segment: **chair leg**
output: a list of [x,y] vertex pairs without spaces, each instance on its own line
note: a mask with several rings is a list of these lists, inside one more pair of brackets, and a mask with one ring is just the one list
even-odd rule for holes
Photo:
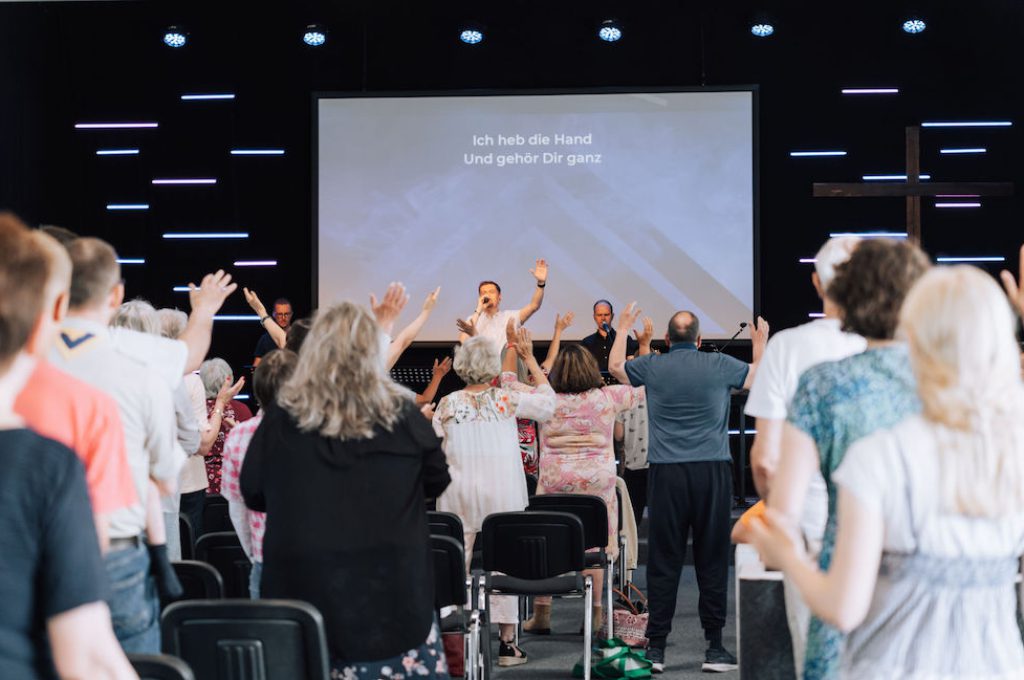
[[610,639],[614,637],[613,622],[613,589],[612,580],[614,576],[614,564],[610,560],[606,562],[605,575],[604,579],[607,599],[607,606],[605,610],[606,618],[606,638]]
[[483,680],[489,680],[492,670],[492,665],[493,661],[492,656],[491,631],[490,598],[486,588],[486,576],[481,576],[478,581],[479,585],[479,595],[484,614],[481,629],[481,639],[480,643],[484,652],[483,675]]
[[584,649],[584,680],[591,680],[591,652],[592,643],[591,639],[593,622],[593,581],[590,575],[584,577],[585,583],[584,636],[583,635]]
[[465,676],[465,680],[480,680],[479,674],[480,664],[479,653],[480,655],[480,625],[479,612],[474,610],[470,616],[464,647],[465,661],[464,659]]
[[619,540],[619,562],[618,560],[619,589],[625,593],[627,580],[626,549],[625,539],[620,533]]

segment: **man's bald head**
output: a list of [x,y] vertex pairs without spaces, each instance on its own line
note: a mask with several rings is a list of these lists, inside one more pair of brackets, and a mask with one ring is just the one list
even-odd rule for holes
[[700,333],[699,319],[692,312],[686,311],[679,311],[673,315],[668,324],[667,339],[670,344],[687,343],[697,343]]

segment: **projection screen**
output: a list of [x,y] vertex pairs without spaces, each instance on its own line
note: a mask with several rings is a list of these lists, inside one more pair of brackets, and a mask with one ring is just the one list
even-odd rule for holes
[[659,338],[672,312],[685,309],[698,314],[705,338],[729,337],[754,314],[756,211],[754,91],[697,91],[449,96],[318,96],[316,100],[316,172],[314,286],[318,307],[346,298],[362,302],[394,280],[403,281],[412,299],[398,326],[414,318],[429,290],[442,285],[440,300],[418,340],[448,342],[458,337],[454,320],[472,313],[480,280],[496,280],[502,287],[502,309],[519,309],[528,303],[536,285],[530,270],[540,257],[551,267],[542,309],[526,324],[542,339],[549,338],[556,313],[576,312],[576,321],[564,338],[579,338],[593,332],[592,304],[602,297],[612,301],[617,312],[634,299],[653,320]]

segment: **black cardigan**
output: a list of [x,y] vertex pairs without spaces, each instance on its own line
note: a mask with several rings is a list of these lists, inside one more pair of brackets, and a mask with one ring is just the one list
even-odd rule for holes
[[293,418],[278,407],[269,409],[250,443],[241,472],[241,491],[248,508],[267,512],[261,597],[305,600],[323,613],[332,660],[372,661],[390,658],[424,643],[434,618],[433,573],[424,498],[439,496],[450,482],[444,451],[429,422],[410,401],[390,433],[378,427],[370,440],[338,440],[299,431]]

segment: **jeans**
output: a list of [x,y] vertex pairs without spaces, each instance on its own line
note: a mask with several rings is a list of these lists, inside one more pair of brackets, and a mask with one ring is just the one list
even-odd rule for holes
[[263,567],[262,562],[253,562],[249,578],[249,590],[251,599],[256,600],[260,599],[260,581]]
[[161,647],[159,620],[160,608],[154,580],[150,573],[150,561],[145,545],[110,551],[103,558],[110,583],[111,591],[108,602],[115,634],[125,653],[159,654]]

